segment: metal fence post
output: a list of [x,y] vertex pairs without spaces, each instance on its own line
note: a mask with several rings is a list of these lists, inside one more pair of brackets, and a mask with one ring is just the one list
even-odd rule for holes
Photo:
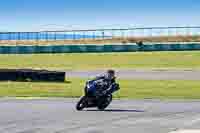
[[58,33],[54,32],[54,39],[56,42],[57,38],[57,34]]
[[20,40],[20,32],[18,32],[18,40]]
[[103,29],[102,34],[102,38],[105,39],[105,31]]
[[45,41],[48,41],[48,32],[45,32]]
[[76,40],[76,33],[74,32],[72,32],[73,36],[73,40]]
[[34,33],[36,34],[36,40],[38,43],[39,37],[39,32]]
[[94,41],[96,38],[95,31],[93,31],[93,34],[92,37]]

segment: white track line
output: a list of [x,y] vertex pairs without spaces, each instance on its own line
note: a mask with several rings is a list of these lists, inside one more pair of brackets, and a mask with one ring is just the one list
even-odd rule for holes
[[[200,133],[200,129],[198,130],[194,130],[187,129],[183,130],[179,130],[170,132],[171,133]],[[195,124],[196,123],[200,122],[200,116],[196,116],[195,119],[194,119],[190,121],[188,121],[185,123],[184,124],[185,127],[191,126]]]
[[200,133],[200,130],[180,130],[171,132],[169,133]]

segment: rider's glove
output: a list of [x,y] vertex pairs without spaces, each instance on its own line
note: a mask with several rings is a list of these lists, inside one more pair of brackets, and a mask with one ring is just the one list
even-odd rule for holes
[[106,90],[102,91],[102,95],[106,95],[108,92],[109,91]]

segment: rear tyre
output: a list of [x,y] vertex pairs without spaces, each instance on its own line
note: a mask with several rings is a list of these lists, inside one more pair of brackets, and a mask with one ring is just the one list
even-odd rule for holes
[[82,97],[81,98],[77,104],[76,107],[77,110],[79,111],[83,110],[86,106],[86,97],[84,96]]

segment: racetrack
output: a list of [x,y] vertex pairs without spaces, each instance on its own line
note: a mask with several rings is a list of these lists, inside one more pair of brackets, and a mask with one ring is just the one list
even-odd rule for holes
[[[81,133],[108,133],[112,132],[119,133],[123,132],[126,133],[166,133],[181,129],[200,129],[200,100],[193,101],[191,100],[167,100],[163,101],[159,100],[114,100],[107,110],[103,112],[98,111],[94,109],[90,109],[86,111],[77,112],[75,109],[75,105],[78,99],[61,99],[58,98],[54,99],[27,100],[19,99],[0,99],[0,133]],[[190,70],[117,70],[117,76],[121,79],[131,79],[154,80],[200,80],[200,70],[195,70]],[[89,71],[67,71],[65,76],[71,78],[75,77],[80,78],[85,78],[94,77],[106,71],[102,70],[95,70]]]
[[150,100],[114,100],[107,110],[103,112],[98,111],[94,109],[90,109],[86,111],[77,112],[74,107],[78,99],[35,99],[30,100],[16,99],[0,99],[0,106],[1,110],[0,115],[0,132],[3,133],[81,133],[108,133],[112,132],[119,133],[123,132],[127,133],[131,133],[135,132],[138,133],[168,133],[168,132],[180,129],[198,129],[200,126],[200,101],[186,101],[182,100],[176,101],[168,100],[170,101]]
[[[121,78],[122,79],[134,79],[151,80],[200,80],[200,70],[164,70],[165,69],[161,70],[133,70],[129,69],[131,70],[117,70],[117,77]],[[103,70],[91,70],[89,71],[66,71],[66,77],[72,77],[85,78],[89,78],[97,76],[95,75],[99,75],[106,72]]]

